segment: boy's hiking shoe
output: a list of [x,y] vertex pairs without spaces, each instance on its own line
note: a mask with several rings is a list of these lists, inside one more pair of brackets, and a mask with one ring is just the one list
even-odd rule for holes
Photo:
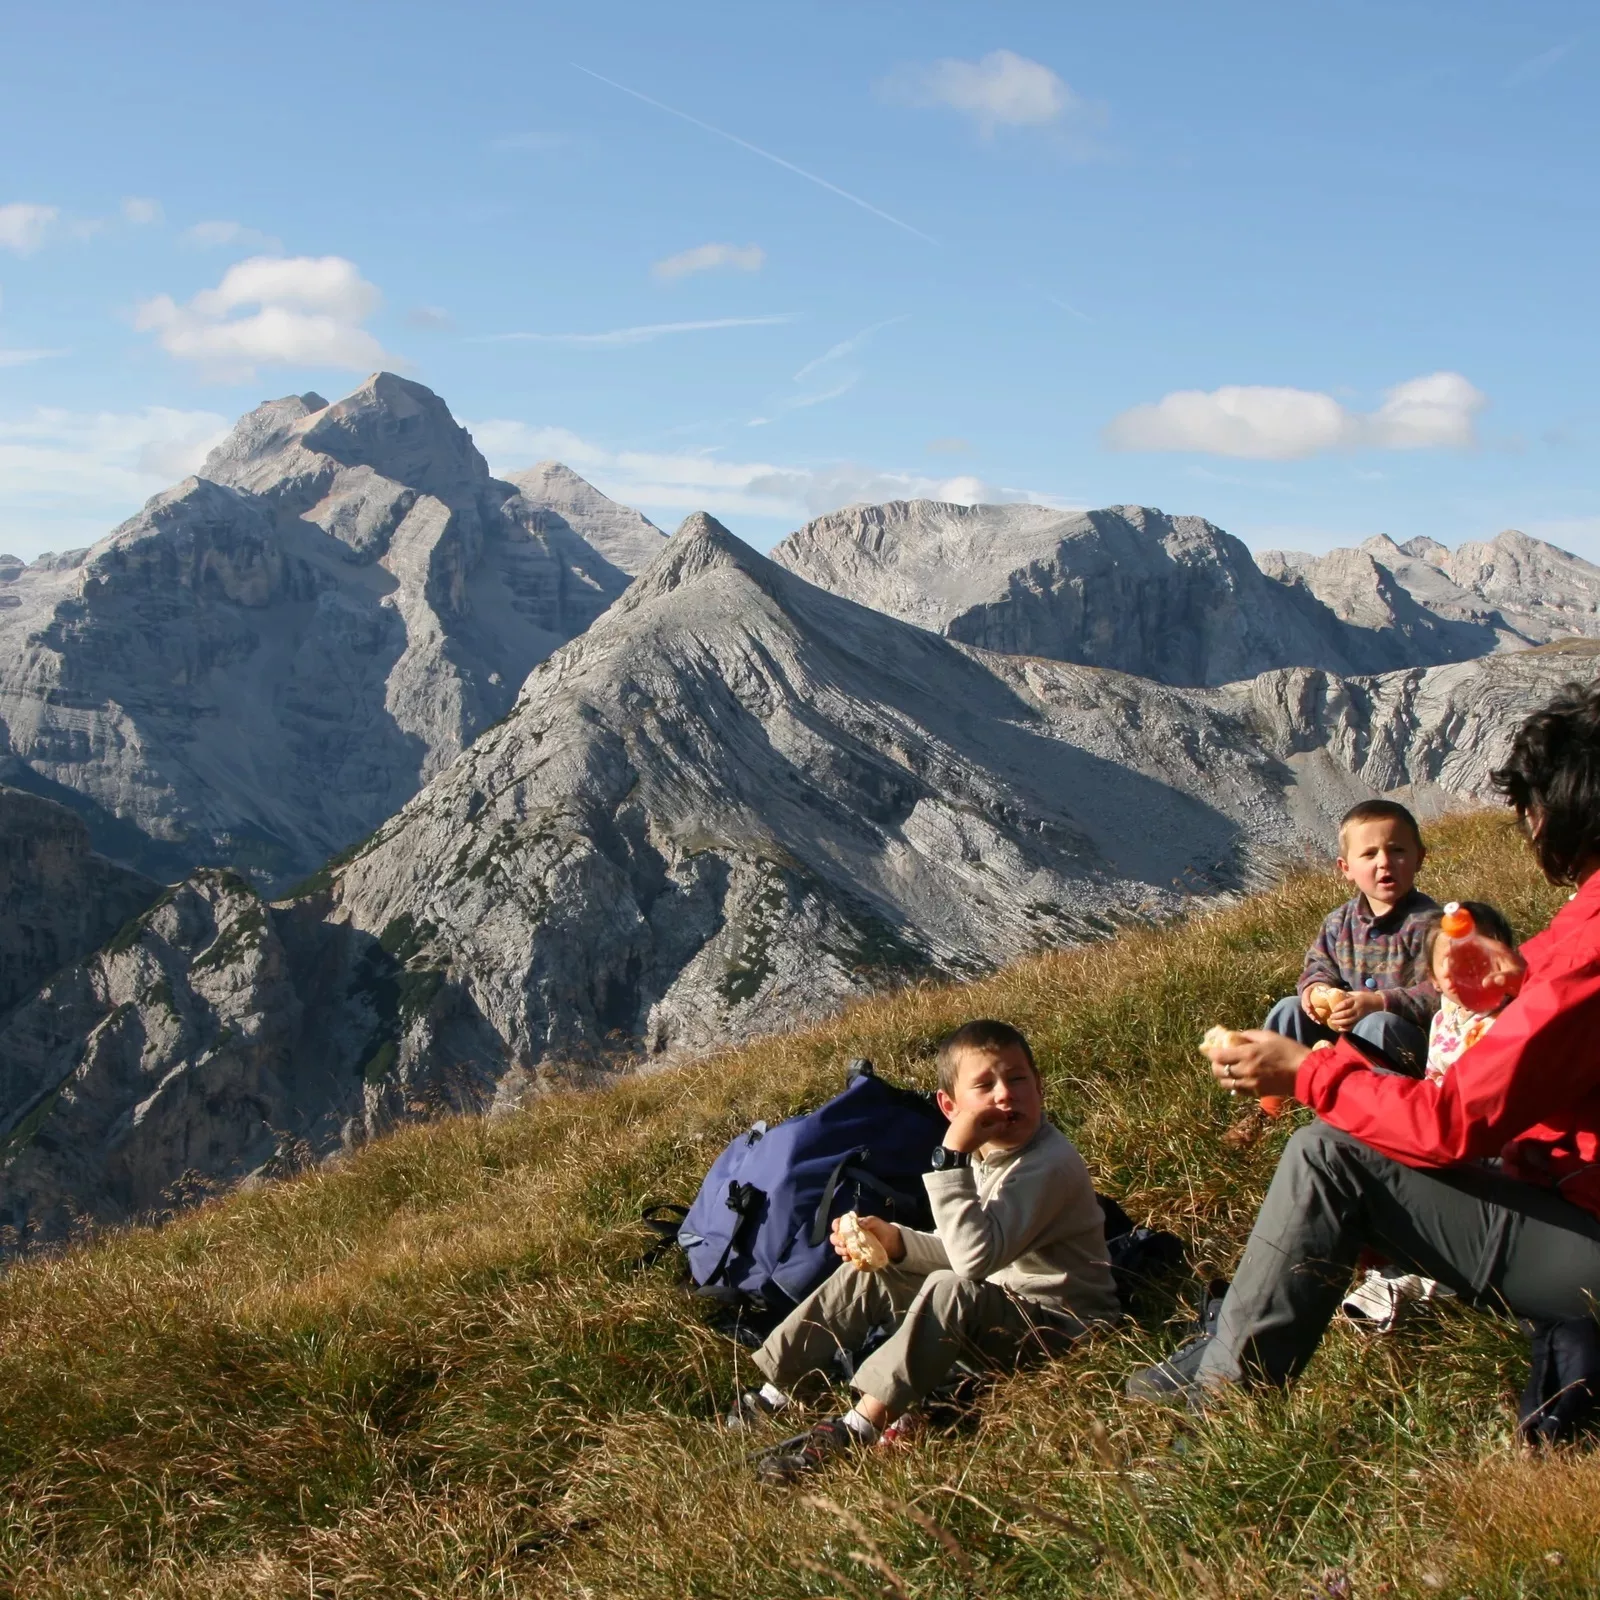
[[766,1397],[759,1389],[747,1388],[737,1393],[734,1403],[725,1420],[727,1428],[734,1431],[748,1431],[770,1421],[785,1409],[787,1402],[776,1403]]
[[922,1442],[928,1430],[928,1422],[926,1416],[918,1410],[909,1410],[885,1426],[881,1431],[874,1449],[885,1450],[902,1449]]
[[777,1484],[793,1483],[822,1468],[830,1461],[846,1454],[856,1446],[856,1437],[840,1418],[835,1418],[818,1423],[807,1432],[784,1440],[759,1454],[755,1461],[755,1472],[762,1481]]

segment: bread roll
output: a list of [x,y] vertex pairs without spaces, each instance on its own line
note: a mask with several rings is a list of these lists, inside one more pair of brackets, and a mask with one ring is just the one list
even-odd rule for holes
[[888,1252],[878,1238],[861,1226],[858,1215],[854,1210],[842,1215],[838,1220],[839,1237],[849,1255],[851,1264],[859,1271],[872,1272],[880,1270],[888,1264]]
[[1307,987],[1302,996],[1302,1008],[1318,1022],[1326,1024],[1333,1008],[1346,991],[1334,985],[1323,983],[1316,983]]

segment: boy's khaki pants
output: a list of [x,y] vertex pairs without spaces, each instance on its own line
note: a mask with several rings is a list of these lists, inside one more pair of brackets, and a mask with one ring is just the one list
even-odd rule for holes
[[759,1370],[779,1388],[790,1389],[810,1372],[832,1376],[835,1351],[857,1352],[874,1329],[899,1322],[893,1334],[855,1372],[852,1389],[882,1402],[892,1415],[899,1415],[939,1385],[958,1359],[989,1366],[1005,1366],[1062,1352],[1087,1330],[1071,1312],[1012,1294],[994,1283],[964,1279],[947,1269],[924,1275],[893,1264],[870,1274],[844,1264],[789,1315],[752,1356]]

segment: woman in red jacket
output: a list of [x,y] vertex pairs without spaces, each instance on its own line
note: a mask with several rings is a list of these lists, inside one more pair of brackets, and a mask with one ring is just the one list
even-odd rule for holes
[[1600,687],[1572,684],[1522,726],[1493,782],[1517,810],[1539,864],[1551,881],[1577,887],[1547,931],[1522,946],[1522,987],[1487,1036],[1464,1053],[1442,1084],[1377,1072],[1349,1038],[1315,1053],[1280,1035],[1252,1029],[1210,1053],[1219,1084],[1249,1095],[1294,1095],[1319,1113],[1286,1147],[1213,1331],[1129,1380],[1128,1393],[1143,1398],[1201,1398],[1209,1390],[1248,1381],[1287,1382],[1305,1367],[1336,1310],[1363,1246],[1451,1287],[1461,1297],[1545,1323],[1590,1317],[1600,1299]]

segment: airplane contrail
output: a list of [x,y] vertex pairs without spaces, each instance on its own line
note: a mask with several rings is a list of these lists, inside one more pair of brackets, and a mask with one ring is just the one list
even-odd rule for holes
[[902,230],[937,247],[939,241],[912,225],[819,176],[738,136],[664,103],[577,63],[571,63],[576,69],[609,86],[763,158],[842,198]]
[[771,326],[796,321],[796,313],[722,318],[627,327],[595,333],[512,332],[478,337],[473,342],[539,342],[578,345],[628,345],[651,341],[662,336],[691,332],[741,327]]

